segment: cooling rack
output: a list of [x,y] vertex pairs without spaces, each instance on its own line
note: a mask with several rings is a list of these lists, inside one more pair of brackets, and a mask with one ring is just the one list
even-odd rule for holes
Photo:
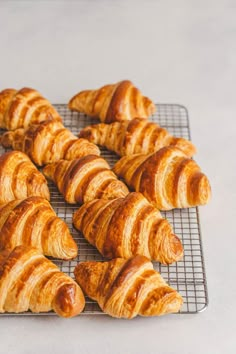
[[[163,217],[167,218],[173,227],[174,231],[180,238],[184,247],[184,255],[183,260],[171,265],[167,266],[154,262],[154,268],[159,271],[165,280],[174,288],[178,290],[184,299],[184,303],[179,314],[191,314],[201,312],[207,307],[208,301],[207,287],[204,260],[200,227],[199,212],[198,208],[190,208],[186,209],[177,209],[170,211],[162,212]],[[65,202],[55,186],[49,181],[49,187],[51,195],[51,203],[58,216],[62,218],[68,225],[74,238],[78,244],[79,248],[79,255],[75,260],[69,261],[64,261],[50,258],[52,261],[57,264],[62,271],[74,278],[74,268],[78,262],[91,260],[100,261],[104,260],[97,250],[86,241],[80,232],[75,229],[72,224],[72,216],[78,206],[74,205],[70,205]],[[184,106],[176,104],[158,104],[156,113],[150,119],[168,130],[175,136],[182,137],[187,139],[191,139],[188,114],[187,110]],[[83,114],[69,111],[66,105],[62,104],[55,104],[55,107],[63,119],[64,125],[77,135],[82,128],[88,125],[98,123],[98,121],[90,118]],[[90,299],[86,298],[86,305],[82,314],[87,315],[96,315],[103,314],[98,305]],[[111,168],[118,159],[115,154],[105,149],[101,148],[102,155],[109,163]],[[30,312],[16,315],[26,315],[37,316]],[[49,313],[41,313],[36,315],[55,315],[51,312]],[[1,146],[0,148],[1,155],[5,151]]]

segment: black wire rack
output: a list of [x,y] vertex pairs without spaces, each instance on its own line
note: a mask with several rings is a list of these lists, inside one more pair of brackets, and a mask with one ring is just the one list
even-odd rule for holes
[[[187,209],[176,209],[162,213],[163,217],[167,218],[173,227],[174,232],[179,236],[184,247],[184,256],[182,260],[176,263],[166,266],[153,261],[154,268],[159,271],[165,280],[182,295],[184,302],[179,314],[191,314],[201,312],[207,307],[208,301],[207,287],[203,253],[201,236],[199,214],[198,208],[189,208]],[[78,262],[91,260],[100,261],[104,260],[97,250],[86,241],[82,234],[73,227],[72,220],[73,213],[78,209],[79,205],[69,205],[64,200],[53,183],[49,182],[49,187],[51,195],[51,203],[58,216],[66,222],[79,248],[79,254],[77,258],[71,261],[64,261],[50,258],[52,261],[57,264],[62,271],[74,278],[73,270]],[[156,113],[150,119],[166,129],[175,136],[191,139],[190,129],[187,109],[184,106],[176,104],[158,104]],[[82,128],[88,125],[100,122],[83,114],[69,111],[66,105],[62,104],[55,104],[55,107],[63,119],[64,125],[77,135]],[[86,298],[86,305],[82,314],[89,315],[98,315],[103,313],[95,301]],[[118,159],[117,155],[101,147],[102,155],[112,167]],[[55,313],[51,312],[49,313],[41,313],[36,315],[52,315]],[[30,312],[17,315],[35,315]],[[5,150],[1,147],[0,151],[2,154]]]

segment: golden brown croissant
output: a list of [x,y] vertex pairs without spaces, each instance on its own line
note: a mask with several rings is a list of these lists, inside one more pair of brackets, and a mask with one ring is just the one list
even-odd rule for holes
[[11,252],[6,255],[6,251],[3,252],[3,257],[1,257],[0,276],[0,313],[11,312],[18,313],[30,310],[35,313],[46,312],[53,310],[60,316],[65,317],[72,317],[79,314],[84,309],[85,301],[82,291],[75,281],[65,274],[61,272],[57,266],[41,254],[37,249],[32,247],[18,246]]
[[11,250],[19,245],[32,246],[37,248],[45,255],[67,260],[76,257],[78,253],[78,248],[70,233],[70,232],[65,222],[58,218],[48,201],[40,197],[32,197],[22,200],[15,200],[0,206],[0,249],[7,249]]
[[40,93],[33,89],[29,88],[23,88],[18,91],[14,89],[6,89],[0,92],[0,128],[10,130],[14,130],[18,128],[26,128],[30,125],[34,123],[39,123],[46,120],[50,117],[58,121],[61,121],[61,118],[57,112],[50,103],[49,101],[42,97]]
[[113,199],[127,195],[129,191],[123,182],[119,181],[115,175],[110,169],[108,163],[101,157],[93,155],[90,155],[71,161],[62,160],[52,164],[47,165],[43,170],[44,174],[55,183],[67,202],[72,204],[77,203],[81,204],[98,198]]
[[44,176],[40,173],[30,160],[24,153],[17,151],[13,151],[3,154],[0,158],[0,204],[8,202],[15,199],[23,199],[32,196],[40,196],[49,200],[50,200],[50,195],[46,180]]
[[110,123],[115,121],[128,120],[138,117],[147,118],[157,110],[153,102],[148,98],[142,95],[140,91],[130,81],[126,80],[112,85],[107,85],[95,90],[88,90],[80,92],[71,99],[68,105],[69,109],[82,112],[92,117],[98,117],[103,122]]
[[105,124],[103,123],[86,127],[80,132],[79,137],[88,139],[89,141],[99,145],[104,146],[109,150],[116,152],[119,156],[131,155],[141,153],[148,154],[159,150],[165,146],[175,146],[182,150],[187,156],[191,157],[196,151],[194,145],[189,141],[183,138],[172,137],[166,129],[161,128],[158,124],[140,118],[136,118],[130,121],[115,122],[111,124]]
[[174,147],[165,147],[151,155],[139,154],[131,156],[126,156],[120,159],[115,165],[113,169],[115,173],[126,181],[127,185],[136,191],[143,193],[146,198],[155,206],[161,210],[169,210],[175,208],[183,208],[206,204],[209,200],[211,194],[211,190],[209,182],[207,178],[201,171],[196,162],[190,159],[180,150]]
[[113,317],[124,318],[132,318],[138,315],[147,316],[154,316],[177,312],[179,311],[183,302],[182,297],[166,283],[159,273],[153,269],[152,263],[144,256],[138,255],[128,260],[117,258],[107,262],[83,262],[77,265],[74,272],[76,280],[82,288],[85,293],[92,299],[97,301],[102,310]]
[[99,251],[104,257],[111,258],[121,257],[126,259],[138,254],[143,255],[150,259],[166,264],[178,261],[183,256],[183,248],[181,242],[174,233],[167,219],[163,219],[159,211],[151,205],[141,193],[130,193],[124,198],[120,198],[110,201],[100,199],[86,203],[77,210],[73,217],[73,222],[75,227],[84,234],[85,238],[94,246],[96,246]]
[[85,139],[79,139],[74,135],[59,122],[51,120],[49,120],[40,124],[31,126],[26,130],[20,129],[10,132],[4,133],[1,138],[1,142],[4,147],[12,147],[16,150],[24,151],[36,164],[40,166],[57,161],[61,159],[71,160],[77,158],[90,154],[99,155],[100,151],[98,147],[92,143],[89,142]]

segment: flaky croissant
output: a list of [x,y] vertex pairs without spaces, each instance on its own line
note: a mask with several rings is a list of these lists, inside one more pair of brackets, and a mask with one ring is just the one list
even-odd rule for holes
[[126,80],[113,84],[104,86],[96,90],[87,90],[79,93],[70,100],[68,105],[69,109],[82,112],[92,117],[97,117],[103,122],[110,123],[115,121],[128,120],[138,117],[147,118],[157,110],[153,102],[148,98],[142,95],[138,88],[136,88],[130,81]]
[[110,201],[100,199],[86,203],[77,210],[73,217],[74,226],[78,229],[93,246],[96,246],[99,251],[104,257],[111,258],[121,257],[126,259],[138,254],[143,255],[150,259],[166,264],[177,261],[183,256],[183,248],[181,242],[176,235],[174,235],[171,227],[168,221],[162,217],[159,211],[151,205],[141,193],[130,193],[124,198],[120,198]]
[[74,272],[76,280],[82,288],[85,293],[92,299],[98,302],[101,309],[106,313],[113,317],[124,318],[130,319],[138,315],[145,316],[156,316],[179,311],[183,302],[182,297],[177,292],[167,284],[158,272],[154,270],[151,262],[144,256],[138,255],[128,260],[117,258],[107,262],[83,262],[77,265]]
[[63,126],[64,125],[60,122],[49,120],[40,124],[30,126],[27,130],[22,129],[18,129],[14,131],[4,133],[1,138],[1,142],[4,147],[12,147],[16,150],[24,151],[36,164],[40,166],[57,161],[61,159],[71,160],[77,158],[90,154],[99,155],[100,151],[98,147],[92,143],[89,142],[85,139],[79,139]]
[[14,89],[6,89],[0,92],[0,128],[10,130],[14,130],[20,128],[26,128],[30,125],[35,123],[39,123],[46,120],[50,117],[55,120],[61,121],[61,118],[57,112],[50,103],[49,101],[42,97],[40,93],[33,89],[29,88],[23,88],[18,91]]
[[190,159],[180,150],[174,147],[165,147],[151,155],[140,154],[129,156],[124,156],[116,163],[113,169],[116,174],[124,179],[128,186],[138,192],[140,192],[155,206],[161,210],[169,210],[175,208],[183,208],[206,204],[209,200],[211,195],[211,190],[209,182],[207,178],[201,171],[196,162]]
[[84,309],[85,301],[82,291],[75,281],[65,274],[61,272],[57,266],[45,257],[35,248],[22,246],[18,246],[11,252],[0,252],[1,265],[0,266],[0,313],[9,312],[18,313],[30,310],[35,313],[54,311],[60,316],[65,317],[72,317],[79,314]]
[[69,229],[65,222],[60,219],[55,213],[48,201],[40,197],[31,197],[23,200],[15,200],[0,206],[0,249],[7,249],[11,250],[19,245],[32,246],[37,248],[45,255],[67,260],[76,257],[78,253],[78,248],[70,233]]
[[160,150],[162,147],[171,145],[180,148],[187,156],[191,157],[196,151],[194,145],[189,141],[183,138],[177,138],[169,134],[169,133],[166,129],[162,128],[157,124],[140,118],[136,118],[130,121],[115,122],[111,124],[105,124],[103,123],[86,127],[80,132],[79,137],[88,139],[89,141],[99,145],[104,146],[109,150],[116,152],[119,156],[131,155],[141,153],[148,154]]
[[98,198],[112,199],[125,196],[129,191],[123,182],[119,181],[115,175],[110,169],[108,163],[101,157],[93,155],[90,155],[71,161],[62,160],[44,167],[43,172],[49,179],[53,180],[64,197],[67,202],[72,204],[77,203],[81,204]]
[[50,200],[50,195],[46,180],[44,176],[40,173],[30,160],[27,155],[19,151],[13,151],[3,154],[0,158],[0,204],[8,202],[15,199],[23,199],[32,196],[40,196],[46,199]]

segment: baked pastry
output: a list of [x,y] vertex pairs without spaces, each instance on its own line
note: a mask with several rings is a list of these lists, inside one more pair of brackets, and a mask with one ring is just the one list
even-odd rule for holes
[[104,86],[99,89],[82,91],[77,94],[70,100],[68,105],[69,109],[82,112],[92,117],[99,118],[103,122],[110,123],[115,121],[128,120],[138,117],[147,118],[157,110],[153,102],[148,98],[142,95],[138,88],[136,88],[128,79],[114,84]]
[[117,258],[107,262],[83,262],[77,265],[74,272],[76,280],[82,288],[85,293],[92,299],[98,302],[101,309],[106,313],[113,317],[124,318],[130,319],[138,315],[145,316],[154,316],[177,312],[180,310],[183,300],[179,293],[166,283],[159,273],[153,269],[152,263],[144,256],[138,255],[128,260]]
[[62,120],[58,113],[48,100],[41,96],[39,92],[31,88],[23,88],[18,91],[14,89],[6,89],[0,92],[0,128],[10,130],[14,130],[20,128],[26,128],[32,124],[39,123],[46,120],[50,117],[55,120],[60,121]]
[[78,248],[70,233],[69,229],[65,222],[58,218],[48,201],[40,197],[30,197],[23,200],[15,200],[0,206],[0,249],[7,249],[11,250],[20,245],[36,247],[39,251],[45,255],[67,260],[71,259],[77,256],[78,252]]
[[119,198],[111,201],[99,199],[84,204],[76,211],[73,217],[74,226],[83,233],[88,242],[95,246],[104,257],[112,259],[117,257],[128,258],[138,254],[153,260],[158,261],[164,264],[169,264],[178,261],[183,256],[183,247],[179,238],[175,235],[168,221],[162,217],[159,211],[151,205],[141,193],[130,193],[124,198]]
[[13,152],[8,152],[0,156],[0,203],[6,203],[12,200],[17,199],[23,199],[32,196],[40,196],[46,199],[50,200],[50,195],[46,180],[44,176],[40,173],[30,160],[27,155],[21,152],[17,151],[11,151]]
[[135,118],[130,121],[115,122],[111,124],[106,124],[102,123],[95,125],[88,126],[81,131],[79,135],[80,138],[85,138],[91,142],[105,147],[109,150],[116,152],[119,156],[131,155],[141,153],[148,154],[159,150],[163,147],[172,145],[179,148],[189,157],[193,156],[196,152],[194,145],[189,141],[183,138],[178,138],[171,135],[169,133],[166,129],[162,128],[157,124],[140,118]]
[[20,129],[10,132],[4,133],[1,138],[1,142],[4,147],[13,147],[13,149],[25,152],[36,164],[40,166],[57,161],[61,159],[71,160],[77,158],[90,154],[99,155],[100,151],[98,147],[92,143],[89,142],[85,139],[79,139],[63,126],[64,125],[60,122],[49,120],[40,124],[31,126],[26,130]]
[[56,184],[60,192],[64,197],[67,202],[72,204],[77,203],[81,204],[98,198],[113,199],[127,195],[129,191],[123,182],[119,181],[115,175],[110,169],[108,163],[101,157],[93,155],[90,155],[71,161],[62,160],[44,167],[43,173]]
[[80,288],[72,278],[61,272],[57,266],[45,257],[35,248],[22,246],[18,246],[11,252],[2,251],[0,270],[0,313],[9,312],[18,313],[30,310],[35,313],[54,311],[60,316],[65,317],[72,317],[77,315],[83,310],[85,303],[84,296]]
[[186,156],[179,148],[171,147],[165,147],[153,154],[146,155],[144,154],[139,154],[131,156],[124,156],[116,163],[113,169],[118,176],[122,177],[130,188],[142,193],[154,206],[161,210],[169,210],[175,208],[183,208],[206,204],[210,200],[211,190],[208,179],[201,171],[196,162],[186,157]]

